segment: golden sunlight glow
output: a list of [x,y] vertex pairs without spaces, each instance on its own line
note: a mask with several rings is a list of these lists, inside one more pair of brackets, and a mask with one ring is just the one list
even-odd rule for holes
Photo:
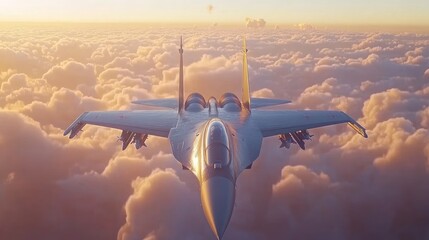
[[81,0],[71,1],[62,0],[56,1],[45,0],[35,1],[26,0],[20,1],[7,0],[0,2],[0,21],[62,21],[85,22],[187,22],[196,23],[200,22],[217,23],[243,23],[246,18],[264,19],[271,24],[294,23],[304,22],[312,24],[331,24],[342,25],[346,24],[373,25],[429,25],[429,16],[426,12],[429,7],[429,2],[424,0],[396,1],[383,0],[367,2],[333,0],[329,1],[286,1],[268,0],[263,2],[250,4],[245,0],[232,1],[221,0],[214,3],[210,3],[192,0],[180,1],[153,0],[143,1],[121,1],[117,0],[103,1],[91,0],[85,1]]

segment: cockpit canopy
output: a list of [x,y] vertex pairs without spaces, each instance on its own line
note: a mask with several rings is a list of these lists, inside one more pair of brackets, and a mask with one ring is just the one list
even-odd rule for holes
[[216,169],[225,167],[229,165],[231,160],[228,135],[226,128],[223,123],[219,120],[215,120],[210,122],[207,128],[206,149],[206,164]]

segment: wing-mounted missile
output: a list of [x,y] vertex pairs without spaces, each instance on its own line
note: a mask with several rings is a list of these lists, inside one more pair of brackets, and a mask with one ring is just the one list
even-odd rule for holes
[[140,149],[143,146],[147,147],[147,145],[145,143],[146,139],[147,141],[148,135],[149,134],[145,134],[143,135],[139,133],[137,133],[136,135],[135,133],[132,143],[136,144],[135,145],[136,149]]
[[85,112],[78,118],[65,130],[64,135],[65,136],[69,134],[70,132],[70,134],[69,138],[71,139],[77,135],[82,129],[86,124],[87,123],[82,122],[82,120],[85,116],[87,113]]
[[279,137],[279,139],[281,142],[280,148],[284,148],[282,147],[289,149],[292,142],[293,143],[295,144],[296,142],[294,141],[289,133],[284,133],[286,134],[281,134]]
[[312,134],[311,136],[307,130],[301,130],[296,132],[291,133],[291,134],[293,138],[303,151],[304,149],[305,151],[305,145],[304,140],[311,140]]
[[130,131],[127,131],[123,130],[121,135],[119,139],[123,143],[122,146],[122,150],[125,150],[131,142],[131,141],[134,137],[136,134]]
[[297,132],[296,132],[299,137],[303,140],[311,140],[311,136],[312,137],[315,135],[311,135],[308,131],[309,130],[304,129],[306,130],[301,130]]
[[305,144],[303,140],[297,132],[295,132],[291,133],[291,134],[293,138],[303,151],[304,149],[305,151]]
[[301,130],[299,131],[290,133],[286,133],[279,135],[279,139],[281,142],[280,148],[284,148],[282,147],[289,149],[291,144],[297,144],[299,145],[301,149],[305,150],[305,140],[311,140],[311,137],[314,137],[306,130]]

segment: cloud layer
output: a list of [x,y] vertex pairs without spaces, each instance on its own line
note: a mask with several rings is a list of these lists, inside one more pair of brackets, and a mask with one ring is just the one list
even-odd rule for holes
[[[246,34],[248,40],[249,72],[253,96],[291,99],[288,109],[333,109],[346,111],[368,129],[369,139],[364,139],[342,125],[309,131],[316,135],[303,152],[295,146],[286,151],[278,148],[280,144],[276,138],[265,138],[260,157],[249,171],[243,172],[237,183],[237,201],[231,222],[225,234],[225,239],[424,239],[429,237],[429,45],[428,35],[320,31],[307,26],[291,29],[253,31],[246,29],[154,28],[137,25],[100,25],[23,26],[17,32],[14,26],[0,30],[0,239],[169,239],[181,236],[185,239],[210,239],[214,237],[206,222],[200,204],[198,182],[191,173],[183,170],[173,157],[167,140],[149,136],[147,148],[137,151],[131,147],[122,152],[116,138],[120,131],[89,126],[76,139],[70,140],[62,136],[63,130],[83,111],[139,108],[128,104],[134,99],[177,96],[178,69],[177,37],[184,34],[186,94],[200,90],[206,97],[219,96],[226,91],[241,92],[241,35]],[[265,20],[247,19],[248,28],[264,28]]]

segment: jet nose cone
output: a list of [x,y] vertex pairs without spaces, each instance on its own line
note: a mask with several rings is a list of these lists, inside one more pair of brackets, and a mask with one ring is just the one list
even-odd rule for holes
[[231,217],[235,199],[235,189],[234,185],[232,181],[226,178],[222,177],[212,177],[202,183],[201,188],[201,198],[204,212],[207,220],[213,232],[214,232],[218,239],[221,239],[228,225],[229,221]]

